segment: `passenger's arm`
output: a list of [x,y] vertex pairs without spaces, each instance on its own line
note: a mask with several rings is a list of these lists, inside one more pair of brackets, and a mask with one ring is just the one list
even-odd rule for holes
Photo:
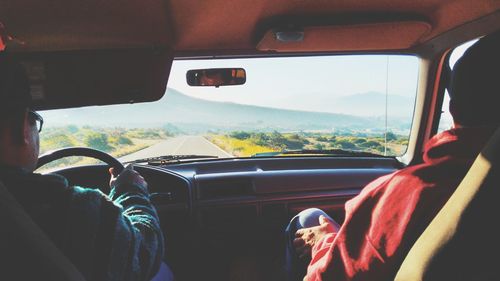
[[335,236],[339,229],[339,226],[335,223],[326,218],[325,216],[321,215],[319,218],[319,225],[314,227],[306,228],[299,229],[295,234],[295,238],[293,242],[294,247],[300,258],[311,257],[311,252],[314,248],[313,256],[317,255],[316,254],[317,250],[315,246],[318,244],[322,244],[322,242],[326,237]]
[[384,185],[389,176],[378,178],[363,189],[361,193],[346,203],[346,216],[342,226],[336,234],[327,234],[314,245],[311,250],[312,258],[307,270],[304,280],[308,281],[325,280],[386,280],[387,278],[378,279],[369,274],[363,275],[374,267],[384,263],[383,258],[370,241],[369,235],[372,223],[374,205],[379,202],[378,198],[382,193],[378,190],[380,185]]

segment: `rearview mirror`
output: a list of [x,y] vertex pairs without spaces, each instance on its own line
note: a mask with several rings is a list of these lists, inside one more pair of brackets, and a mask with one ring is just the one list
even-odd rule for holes
[[213,86],[217,87],[221,86],[240,85],[245,84],[246,80],[246,71],[242,68],[216,68],[212,69],[203,69],[189,70],[186,75],[188,86]]

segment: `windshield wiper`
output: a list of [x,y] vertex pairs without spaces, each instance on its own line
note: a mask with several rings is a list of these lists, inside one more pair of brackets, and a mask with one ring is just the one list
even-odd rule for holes
[[144,158],[131,161],[124,162],[124,164],[135,163],[146,163],[150,165],[154,165],[169,164],[175,162],[180,162],[183,160],[207,159],[212,158],[218,158],[218,156],[208,155],[163,155],[165,156],[152,157],[148,158]]
[[300,155],[308,155],[306,154],[315,155],[341,156],[371,157],[388,157],[383,155],[369,152],[338,149],[317,150],[309,149],[302,150],[287,150],[272,152],[258,153],[251,156],[254,157],[263,157],[283,155],[291,155],[295,154]]

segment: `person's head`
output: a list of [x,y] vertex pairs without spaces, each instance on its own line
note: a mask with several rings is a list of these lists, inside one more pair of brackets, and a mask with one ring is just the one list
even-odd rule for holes
[[0,52],[0,165],[4,165],[17,167],[32,171],[36,166],[39,150],[39,134],[38,130],[41,125],[41,117],[36,113],[30,109],[31,101],[29,82],[23,67],[12,59],[9,55],[4,52]]
[[488,126],[494,127],[500,125],[500,107],[497,101],[500,96],[500,75],[498,69],[500,66],[500,31],[498,31],[482,38],[467,50],[454,66],[452,72],[448,90],[450,97],[450,111],[456,125],[469,127]]
[[203,85],[211,85],[211,86],[215,85],[219,85],[223,84],[224,80],[220,72],[216,71],[206,70],[200,78],[200,84]]

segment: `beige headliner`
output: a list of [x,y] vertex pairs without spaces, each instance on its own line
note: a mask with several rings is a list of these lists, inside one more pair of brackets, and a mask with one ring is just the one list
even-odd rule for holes
[[[16,0],[0,2],[0,21],[5,27],[5,32],[0,31],[4,39],[6,34],[16,38],[7,43],[7,50],[15,54],[34,74],[30,81],[36,108],[41,109],[73,107],[159,100],[164,94],[173,57],[194,56],[266,54],[270,52],[308,52],[399,51],[417,53],[422,59],[434,61],[445,49],[500,28],[500,0],[271,0],[104,0]],[[271,31],[285,25],[304,29],[304,42],[277,44]]]
[[[311,25],[301,17],[322,18],[329,25],[338,23],[335,19],[352,16],[358,21],[373,22],[390,20],[394,15],[400,20],[412,20],[416,18],[430,24],[431,29],[417,38],[411,47],[424,43],[442,33],[499,10],[500,1],[496,0],[303,0],[230,0],[174,0],[170,1],[156,0],[130,0],[126,1],[110,0],[88,0],[84,1],[70,0],[41,1],[37,0],[3,1],[0,5],[0,21],[4,23],[9,33],[26,44],[11,43],[9,49],[17,51],[34,51],[92,49],[105,49],[159,46],[168,47],[179,53],[235,50],[258,54],[256,47],[268,29],[279,23],[278,19],[298,25]],[[362,41],[354,32],[351,38],[343,38],[343,48],[359,50],[368,49],[374,44],[368,39]],[[322,43],[324,51],[339,50],[332,39],[330,45]],[[398,42],[388,41],[382,49],[393,49],[399,46]],[[351,39],[351,44],[345,44],[345,40]],[[309,47],[305,46],[301,51],[307,51]],[[401,30],[402,35],[410,30]],[[362,13],[358,18],[354,15]],[[383,25],[379,28],[387,28]]]

